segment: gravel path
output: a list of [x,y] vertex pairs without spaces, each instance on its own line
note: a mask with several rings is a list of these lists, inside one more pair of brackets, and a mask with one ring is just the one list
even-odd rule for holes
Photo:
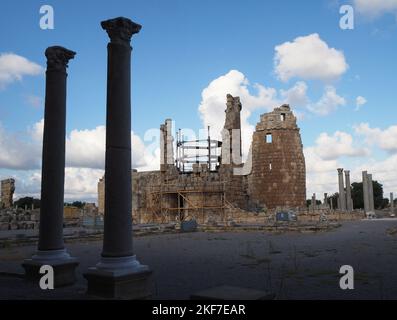
[[[229,285],[270,291],[276,293],[278,299],[397,299],[397,220],[381,219],[369,221],[344,222],[341,227],[328,232],[314,233],[291,233],[273,234],[255,231],[249,232],[226,232],[206,233],[202,232],[178,234],[150,235],[134,239],[134,247],[138,258],[141,262],[149,265],[154,271],[155,288],[153,299],[188,299],[191,294],[203,289],[220,285]],[[84,299],[85,279],[80,274],[97,262],[101,251],[101,241],[67,243],[68,252],[80,259],[80,265],[78,269],[78,282],[75,286],[49,291],[42,291],[18,278],[4,275],[0,276],[0,299],[53,298],[64,299],[75,298]],[[0,250],[0,271],[14,273],[22,272],[20,264],[24,257],[29,257],[35,250],[34,246],[4,248]],[[355,289],[344,291],[339,288],[339,267],[346,264],[353,266],[355,273]]]

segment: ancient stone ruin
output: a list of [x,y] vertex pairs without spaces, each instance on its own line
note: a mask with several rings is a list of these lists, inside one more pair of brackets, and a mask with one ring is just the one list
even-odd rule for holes
[[[222,132],[222,141],[213,140],[210,136],[205,140],[186,141],[180,131],[176,134],[176,151],[174,155],[171,119],[167,119],[160,127],[160,171],[139,172],[132,169],[132,209],[133,219],[135,223],[180,221],[192,218],[204,223],[214,220],[226,220],[231,212],[257,213],[271,209],[305,207],[306,198],[305,162],[299,129],[296,122],[296,118],[288,105],[283,105],[268,113],[262,115],[256,127],[247,161],[242,164],[241,135],[241,124],[240,115],[242,107],[239,97],[227,96],[224,128]],[[104,212],[104,190],[105,178],[101,178],[98,183],[98,201],[100,214]],[[197,152],[191,156],[192,150]]]
[[1,181],[1,196],[0,209],[3,208],[7,209],[13,207],[13,196],[15,189],[15,181],[13,178],[9,178]]

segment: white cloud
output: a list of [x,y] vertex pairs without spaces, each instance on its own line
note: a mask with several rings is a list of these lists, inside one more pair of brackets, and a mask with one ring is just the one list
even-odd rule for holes
[[[354,127],[356,133],[365,137],[366,142],[371,145],[375,145],[384,150],[390,153],[397,153],[397,125],[393,125],[384,130],[377,128],[371,128],[368,123],[362,123]],[[397,164],[396,167],[397,170]]]
[[303,151],[305,156],[306,168],[307,197],[310,197],[314,193],[316,193],[318,198],[322,198],[324,193],[331,194],[338,191],[337,168],[341,167],[348,169],[340,160],[341,157],[355,157],[361,160],[368,160],[364,157],[369,154],[369,150],[365,148],[357,146],[350,134],[338,131],[331,135],[326,134],[328,133],[321,133],[316,140],[315,145],[309,147],[305,147]]
[[[76,200],[96,201],[97,197],[97,186],[98,180],[104,175],[104,170],[99,169],[81,168],[65,168],[65,188],[64,195],[65,201]],[[16,180],[16,188],[14,197],[17,198],[28,196],[40,198],[41,182],[41,170],[31,170],[24,172],[18,172],[13,176]]]
[[349,134],[345,132],[337,131],[331,136],[326,133],[321,133],[316,140],[315,151],[322,159],[327,160],[331,160],[336,159],[340,157],[346,156],[351,157],[357,157],[366,156],[369,154],[369,150],[363,147],[357,146],[357,143],[353,143],[353,137]]
[[291,42],[286,42],[275,47],[276,54],[274,58],[275,72],[279,79],[283,81],[287,81],[292,78],[296,77],[304,79],[314,79],[326,81],[333,80],[338,78],[345,73],[348,68],[343,52],[333,48],[330,48],[326,42],[322,40],[318,34],[314,33],[307,36],[298,37]]
[[72,130],[66,140],[66,166],[70,167],[81,168],[104,169],[105,149],[105,126],[98,126],[91,130],[87,129],[79,130]]
[[[39,146],[36,141],[29,141],[29,137],[27,133],[17,134],[12,134],[6,131],[4,127],[0,124],[0,168],[4,168],[18,170],[22,170],[38,168],[40,165],[40,158],[41,154]],[[31,130],[32,134],[36,135],[34,127]]]
[[397,0],[354,0],[355,9],[360,13],[366,16],[373,18],[379,17],[381,15],[388,13],[397,15]]
[[304,152],[306,165],[306,169],[307,173],[318,173],[336,170],[338,164],[336,158],[330,159],[325,159],[320,156],[316,147],[310,146],[312,147],[307,147],[303,150]]
[[44,69],[39,65],[35,63],[30,61],[24,57],[11,53],[0,53],[0,89],[4,89],[7,85],[17,81],[22,81],[23,76],[30,75],[38,75],[43,73]]
[[293,87],[287,90],[280,90],[280,94],[284,100],[284,103],[287,103],[294,107],[299,107],[306,106],[309,100],[307,96],[307,91],[308,87],[306,83],[303,81],[298,81]]
[[346,100],[342,97],[337,94],[336,89],[332,86],[327,86],[323,95],[317,102],[308,104],[307,109],[314,113],[318,115],[324,116],[329,114],[332,112],[337,110],[339,106],[343,106],[346,104]]
[[65,199],[78,200],[93,199],[97,200],[97,185],[98,181],[104,174],[104,170],[99,169],[81,168],[65,168]]
[[362,106],[367,103],[367,101],[364,97],[360,96],[359,95],[356,99],[356,106],[355,111],[359,111],[359,110],[361,107]]
[[340,165],[336,159],[326,160],[319,156],[315,147],[307,147],[302,151],[304,151],[306,166],[306,174],[307,198],[310,198],[313,193],[316,193],[317,199],[322,199],[324,193],[331,194],[337,190],[337,177],[336,170]]

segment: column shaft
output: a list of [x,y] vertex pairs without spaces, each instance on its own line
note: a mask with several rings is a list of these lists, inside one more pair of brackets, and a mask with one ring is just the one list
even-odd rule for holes
[[369,198],[368,177],[367,171],[363,171],[362,173],[363,187],[364,209],[365,213],[368,213],[370,210]]
[[338,208],[342,211],[346,211],[346,200],[344,188],[343,170],[342,168],[338,168],[338,173],[339,191],[339,201],[340,207]]
[[346,192],[346,207],[347,211],[351,212],[353,209],[351,196],[351,192],[350,175],[350,171],[346,170],[345,169],[345,174]]
[[314,211],[316,208],[316,195],[317,194],[313,193],[311,201],[312,210]]
[[370,211],[375,212],[374,201],[373,184],[372,178],[372,174],[368,174],[368,185],[369,203],[369,207]]
[[129,256],[133,255],[132,244],[132,204],[131,199],[132,195],[131,182],[131,110],[130,91],[131,47],[127,45],[109,42],[108,47],[108,67],[107,90],[106,146],[105,169],[105,200],[104,233],[103,249],[102,256],[107,257],[114,257]]
[[[51,47],[46,50],[47,61],[44,123],[44,128],[42,158],[41,204],[40,213],[39,241],[38,246],[38,250],[55,250],[64,248],[63,237],[63,223],[64,189],[65,152],[66,116],[66,65],[68,60],[74,57],[75,53],[60,47]],[[68,57],[64,65],[54,64],[59,55],[65,54]]]

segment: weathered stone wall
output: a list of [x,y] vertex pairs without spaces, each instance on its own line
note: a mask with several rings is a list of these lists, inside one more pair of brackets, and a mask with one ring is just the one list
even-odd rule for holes
[[29,210],[25,210],[21,208],[9,208],[7,209],[0,209],[0,230],[15,230],[34,229],[38,227],[39,223],[40,209]]
[[155,199],[152,199],[151,193],[154,191],[155,186],[160,185],[162,174],[160,171],[138,172],[135,170],[133,170],[132,175],[132,207],[133,223],[146,223],[153,222],[155,216],[151,209],[154,204]]
[[12,178],[8,179],[6,179],[1,181],[1,206],[4,208],[12,208],[13,206],[13,196],[15,189],[15,180]]
[[247,189],[246,176],[235,174],[233,170],[237,166],[224,165],[223,164],[219,170],[219,173],[225,183],[225,197],[227,202],[239,208],[246,209],[248,208],[248,198]]
[[296,123],[296,119],[288,105],[283,105],[272,112],[262,115],[260,120],[253,135],[252,148],[252,172],[248,179],[250,201],[255,204],[266,206],[268,208],[274,208],[278,206],[300,207],[305,205],[306,191],[305,162],[300,134]]
[[298,222],[315,222],[320,221],[322,216],[327,221],[349,221],[360,220],[366,218],[365,212],[357,212],[359,211],[351,212],[346,212],[336,211],[324,209],[325,210],[317,210],[313,212],[309,211],[303,212],[297,215]]

